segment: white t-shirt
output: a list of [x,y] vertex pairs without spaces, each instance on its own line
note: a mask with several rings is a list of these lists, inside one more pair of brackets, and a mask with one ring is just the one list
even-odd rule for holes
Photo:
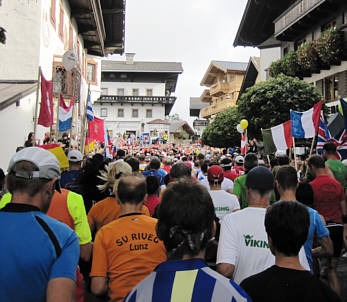
[[[221,189],[225,191],[229,190],[232,191],[234,186],[234,185],[233,181],[227,178],[224,178],[221,185]],[[210,190],[210,186],[207,177],[205,176],[206,177],[201,180],[200,181],[202,185],[206,186],[207,189]]]
[[220,220],[227,214],[231,213],[236,210],[240,210],[240,205],[238,199],[235,195],[225,192],[227,191],[221,190],[210,190],[209,192],[213,202],[215,210],[216,215]]
[[[265,230],[264,221],[266,212],[265,208],[248,207],[237,212],[226,215],[221,222],[221,228],[217,254],[217,264],[224,263],[233,264],[235,267],[233,276],[233,280],[238,284],[246,278],[252,275],[259,273],[275,264],[275,258],[272,254],[268,246],[267,234]],[[306,270],[310,270],[303,247],[302,247],[299,254],[300,263]]]

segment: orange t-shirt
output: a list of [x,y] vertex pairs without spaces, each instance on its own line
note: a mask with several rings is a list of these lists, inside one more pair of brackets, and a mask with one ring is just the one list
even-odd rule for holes
[[[110,196],[98,202],[89,210],[88,215],[88,221],[90,226],[92,230],[98,231],[101,227],[109,223],[118,218],[121,214],[121,210],[120,206],[117,201],[116,197]],[[144,205],[141,212],[146,215],[150,217],[149,209]]]
[[108,295],[112,301],[122,301],[131,290],[135,286],[152,272],[157,265],[166,260],[166,254],[164,244],[157,237],[155,228],[158,220],[138,213],[134,213],[121,216],[116,220],[102,227],[98,232],[94,243],[92,269],[90,275],[92,277],[106,277],[109,279],[108,288]]

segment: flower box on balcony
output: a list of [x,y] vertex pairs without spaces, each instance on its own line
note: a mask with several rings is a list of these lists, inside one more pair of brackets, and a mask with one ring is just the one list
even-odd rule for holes
[[313,73],[318,73],[322,70],[330,69],[330,66],[335,65],[340,65],[345,51],[344,48],[344,33],[334,28],[322,33],[320,37],[316,40],[305,44],[296,51],[292,51],[288,53],[281,59],[272,63],[269,70],[270,76],[275,77],[282,73],[288,76],[309,77]]

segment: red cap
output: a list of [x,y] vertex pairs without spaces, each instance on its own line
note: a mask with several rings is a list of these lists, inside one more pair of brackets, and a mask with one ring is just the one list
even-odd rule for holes
[[217,165],[212,165],[208,170],[208,181],[212,183],[212,182],[217,181],[220,183],[223,181],[224,177],[224,173],[222,167],[221,167]]

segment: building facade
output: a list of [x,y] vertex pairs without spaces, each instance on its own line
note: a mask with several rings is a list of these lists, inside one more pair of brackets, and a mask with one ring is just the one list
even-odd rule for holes
[[209,89],[204,90],[200,98],[202,102],[206,102],[210,105],[201,110],[201,117],[208,119],[212,118],[217,114],[233,106],[235,106],[242,83],[245,71],[248,63],[220,61],[212,61],[209,66],[200,84],[202,86],[208,87]]
[[[1,140],[5,142],[6,148],[2,152],[0,167],[4,168],[7,164],[16,147],[23,145],[28,135],[34,128],[35,105],[37,94],[35,88],[27,89],[26,84],[37,85],[39,67],[47,80],[53,80],[54,106],[56,112],[60,93],[67,103],[73,97],[76,103],[74,110],[73,132],[80,133],[88,91],[90,85],[92,99],[97,99],[100,94],[101,57],[114,53],[122,54],[124,50],[124,30],[125,0],[107,1],[83,0],[79,1],[73,0],[12,0],[3,2],[0,8],[0,17],[2,25],[6,30],[6,44],[0,44],[1,67],[0,72],[0,89],[2,96],[0,100],[0,128],[9,130],[1,132]],[[73,50],[77,57],[77,63],[73,69],[69,71],[64,68],[62,61],[63,54],[69,50]],[[50,128],[37,126],[37,143],[41,143],[45,132],[49,132]],[[56,122],[52,128],[56,130]]]
[[194,119],[193,124],[193,128],[195,133],[195,137],[196,139],[200,138],[204,130],[208,125],[209,121],[206,119],[201,118],[200,111],[209,105],[205,102],[202,102],[200,97],[191,97],[190,100],[190,119]]
[[261,74],[262,80],[269,78],[272,71],[271,62],[289,64],[288,58],[297,58],[298,65],[291,64],[291,76],[296,76],[317,87],[330,109],[330,113],[336,113],[340,97],[347,97],[347,2],[342,0],[306,0],[296,1],[288,0],[274,3],[270,0],[268,4],[249,0],[247,5],[233,46],[255,46],[261,49],[260,56]]
[[126,61],[119,61],[103,60],[101,64],[102,68],[101,72],[102,76],[101,83],[101,96],[94,104],[94,109],[96,114],[105,119],[105,123],[114,138],[132,134],[139,138],[142,133],[154,132],[158,129],[153,129],[153,124],[148,123],[155,120],[164,120],[169,114],[177,98],[171,95],[175,90],[178,77],[183,71],[181,63],[167,62],[146,62],[134,61],[134,54],[127,54]]

